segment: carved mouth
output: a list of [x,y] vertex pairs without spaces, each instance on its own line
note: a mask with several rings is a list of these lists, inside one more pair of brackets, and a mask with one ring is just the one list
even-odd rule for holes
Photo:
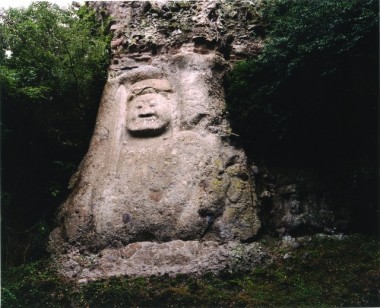
[[155,119],[156,117],[154,113],[148,113],[144,114],[139,114],[138,117],[141,118],[153,118]]

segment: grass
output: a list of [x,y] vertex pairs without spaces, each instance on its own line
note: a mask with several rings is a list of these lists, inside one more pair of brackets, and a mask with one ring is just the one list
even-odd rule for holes
[[166,276],[145,278],[116,278],[94,282],[79,286],[59,276],[49,265],[48,259],[4,270],[2,284],[2,307],[9,307],[153,307],[175,307],[192,306],[207,307],[211,306],[230,307],[274,306],[380,306],[380,244],[378,239],[361,235],[353,235],[342,240],[322,239],[315,239],[306,246],[290,252],[291,257],[286,259],[282,257],[288,251],[272,244],[272,253],[278,257],[271,265],[265,268],[259,268],[252,272],[241,274],[226,274],[219,276],[208,274],[198,278],[182,275],[172,278]]

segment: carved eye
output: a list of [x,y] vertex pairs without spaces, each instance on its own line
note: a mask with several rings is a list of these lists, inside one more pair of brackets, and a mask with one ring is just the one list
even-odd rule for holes
[[156,103],[150,103],[149,106],[151,107],[155,107],[156,105]]
[[138,109],[142,109],[142,105],[137,105],[136,108]]

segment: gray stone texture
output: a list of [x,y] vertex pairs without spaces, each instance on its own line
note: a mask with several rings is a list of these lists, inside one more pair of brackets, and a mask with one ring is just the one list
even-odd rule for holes
[[[106,10],[114,20],[113,58],[99,110],[94,133],[88,152],[70,183],[72,192],[60,210],[59,225],[51,235],[50,248],[62,274],[81,282],[106,277],[128,275],[143,276],[161,274],[201,274],[209,271],[215,273],[250,269],[267,259],[258,244],[251,243],[261,226],[257,214],[257,201],[254,185],[247,167],[245,153],[230,144],[231,130],[225,116],[225,104],[222,83],[231,59],[236,59],[241,49],[233,45],[229,33],[252,33],[246,20],[249,10],[246,2],[236,11],[232,3],[221,1],[174,2],[162,1],[158,2],[112,2],[91,4],[99,10]],[[236,38],[237,44],[244,45],[245,51],[257,49],[260,39]]]
[[164,243],[160,243],[149,241],[132,243],[122,248],[107,248],[98,253],[90,253],[84,254],[74,249],[60,260],[65,270],[65,275],[70,278],[74,278],[80,283],[84,283],[102,278],[116,277],[121,276],[140,276],[163,275],[174,276],[180,274],[190,274],[194,276],[198,276],[206,272],[210,272],[215,274],[236,272],[237,271],[246,271],[268,263],[271,260],[258,243],[244,244],[239,244],[236,242],[231,242],[224,244],[211,241],[187,241],[176,240]]
[[344,213],[340,214],[333,210],[332,204],[334,204],[329,191],[318,176],[315,171],[305,168],[294,167],[282,168],[271,168],[264,166],[254,166],[255,182],[257,186],[256,191],[260,205],[261,212],[260,215],[263,229],[268,233],[278,236],[291,235],[296,236],[304,234],[312,234],[318,232],[324,232],[330,234],[334,234],[337,229],[344,229],[348,222],[347,218],[345,219]]

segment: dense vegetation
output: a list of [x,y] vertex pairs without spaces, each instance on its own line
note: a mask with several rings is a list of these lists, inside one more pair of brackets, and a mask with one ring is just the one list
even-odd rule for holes
[[335,203],[353,211],[352,216],[359,219],[352,225],[356,230],[378,232],[378,144],[379,140],[378,117],[379,53],[378,38],[378,1],[370,0],[308,1],[268,0],[262,11],[267,31],[263,52],[259,57],[238,63],[231,73],[228,86],[229,113],[234,130],[240,135],[251,158],[256,164],[280,165],[294,168],[311,167],[324,178],[324,182],[336,195]]
[[0,36],[0,72],[2,121],[1,126],[2,150],[2,235],[3,239],[2,254],[3,265],[19,264],[42,254],[56,208],[66,195],[68,179],[75,169],[86,151],[93,127],[102,89],[105,82],[109,56],[108,47],[110,38],[107,34],[107,21],[99,21],[93,12],[84,6],[62,9],[55,5],[45,2],[37,2],[24,9],[10,9],[1,11]]
[[[250,307],[261,306],[266,307],[319,306],[337,306],[341,307],[362,306],[378,306],[380,302],[378,291],[380,287],[380,249],[378,241],[372,238],[360,236],[352,236],[341,240],[325,239],[315,239],[305,247],[289,253],[270,239],[263,245],[278,247],[271,252],[281,257],[268,267],[248,273],[236,275],[226,274],[218,278],[210,274],[199,278],[180,276],[175,278],[166,276],[146,278],[117,278],[95,282],[79,286],[60,277],[51,269],[46,261],[40,261],[9,270],[3,276],[2,306],[7,307],[192,307]],[[287,253],[291,258],[281,258]]]

